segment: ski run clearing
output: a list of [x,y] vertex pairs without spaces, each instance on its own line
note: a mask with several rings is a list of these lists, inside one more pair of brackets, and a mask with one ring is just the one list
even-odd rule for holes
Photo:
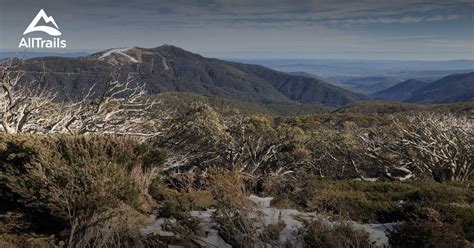
[[108,57],[112,55],[113,54],[118,54],[127,57],[130,61],[134,63],[138,63],[139,61],[131,56],[125,53],[127,51],[133,48],[118,48],[116,49],[111,49],[103,53],[99,58],[99,59],[103,60]]

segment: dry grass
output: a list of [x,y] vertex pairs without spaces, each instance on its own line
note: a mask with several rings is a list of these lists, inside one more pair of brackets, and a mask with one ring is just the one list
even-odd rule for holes
[[257,227],[251,219],[251,212],[254,208],[247,198],[245,192],[245,188],[243,182],[243,178],[239,173],[233,172],[220,172],[216,171],[211,177],[214,198],[216,199],[216,211],[213,216],[218,228],[220,236],[228,243],[235,247],[249,247],[256,244],[258,236],[257,233]]
[[261,236],[262,236],[263,239],[271,241],[277,241],[279,240],[281,231],[287,226],[283,220],[279,220],[278,222],[265,226]]
[[221,237],[228,243],[234,247],[281,247],[282,245],[279,240],[279,233],[286,225],[282,222],[278,222],[270,225],[266,225],[261,217],[261,213],[257,210],[252,202],[247,198],[247,194],[245,193],[244,178],[239,172],[222,172],[211,175],[213,192],[216,203],[216,211],[212,217],[217,224],[217,228]]
[[213,192],[214,197],[218,203],[224,203],[232,208],[236,208],[244,210],[248,210],[253,209],[253,204],[248,200],[247,195],[245,184],[245,177],[240,173],[233,171],[220,170],[216,170],[211,172],[209,178]]
[[117,208],[111,209],[98,213],[93,214],[90,218],[83,220],[74,220],[72,225],[67,247],[81,248],[82,247],[136,247],[138,248],[147,246],[147,240],[139,233],[139,229],[148,224],[151,224],[152,220],[149,218],[126,205],[122,204]]
[[165,181],[156,176],[149,186],[149,193],[153,198],[154,200],[158,202],[162,205],[168,202],[173,202],[182,206],[189,211],[194,210],[203,210],[208,208],[215,204],[211,189],[207,188],[201,189],[196,189],[193,187],[189,187],[184,190],[179,190],[165,183],[169,183],[168,177]]

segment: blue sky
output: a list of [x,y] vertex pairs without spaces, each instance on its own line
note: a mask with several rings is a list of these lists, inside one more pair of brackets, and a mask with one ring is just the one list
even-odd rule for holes
[[456,59],[474,59],[474,5],[472,1],[458,0],[360,0],[356,1],[336,0],[188,0],[162,1],[142,0],[132,1],[118,0],[94,1],[44,0],[0,0],[0,50],[15,50],[24,30],[41,8],[54,17],[68,43],[68,49],[76,51],[86,50],[95,51],[115,47],[154,47],[164,44],[172,44],[207,56],[249,58],[286,58],[383,59],[443,60]]

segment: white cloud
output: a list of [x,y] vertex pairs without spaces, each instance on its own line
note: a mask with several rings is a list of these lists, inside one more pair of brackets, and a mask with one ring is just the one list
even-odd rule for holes
[[349,19],[345,19],[329,20],[328,22],[332,24],[393,24],[397,23],[401,24],[412,23],[428,22],[443,21],[447,21],[460,19],[463,17],[459,15],[435,15],[433,16],[411,16],[391,17],[369,18]]

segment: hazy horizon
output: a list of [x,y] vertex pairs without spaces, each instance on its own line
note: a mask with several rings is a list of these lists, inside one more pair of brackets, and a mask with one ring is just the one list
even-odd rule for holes
[[[379,58],[381,59],[373,58],[343,58],[321,57],[304,58],[296,57],[242,57],[214,56],[190,50],[184,49],[188,51],[199,54],[205,57],[236,61],[256,60],[257,61],[306,61],[332,61],[330,60],[339,61],[374,61],[401,62],[405,61],[416,62],[439,62],[462,61],[474,62],[474,58],[470,59],[469,58],[461,59],[463,58],[445,59],[393,59],[385,58],[387,59]],[[45,56],[53,56],[66,55],[63,57],[76,57],[74,56],[65,56],[68,55],[81,54],[80,56],[90,55],[119,47],[115,47],[102,50],[70,50],[66,49],[58,50],[53,49],[47,50],[46,49],[38,50],[31,49],[20,51],[17,49],[0,49],[0,58],[7,58],[11,56],[4,56],[4,54],[15,54],[16,57],[22,58],[22,53],[27,54],[26,58],[31,58]],[[145,47],[148,48],[155,48],[153,47]]]

